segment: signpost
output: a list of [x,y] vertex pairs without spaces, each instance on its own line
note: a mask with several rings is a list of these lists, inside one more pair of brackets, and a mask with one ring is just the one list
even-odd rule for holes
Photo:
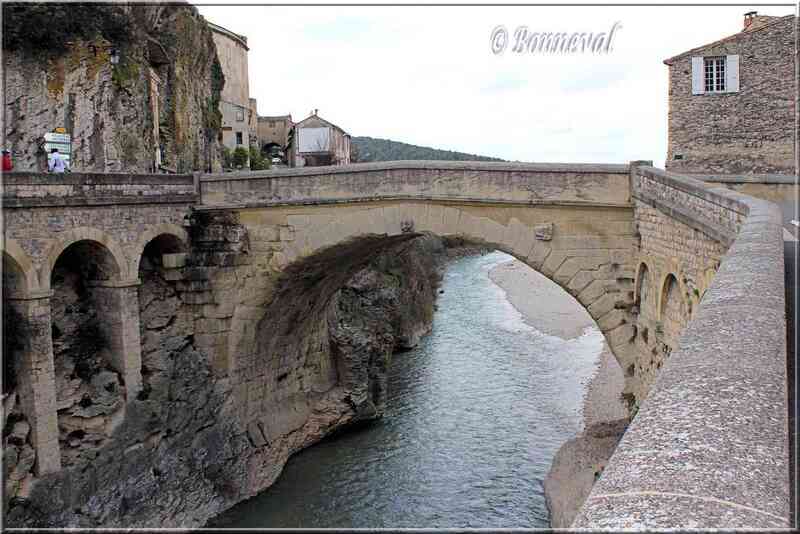
[[70,162],[71,158],[71,138],[70,134],[66,133],[64,128],[56,128],[55,132],[49,132],[44,134],[44,138],[45,142],[44,147],[47,154],[49,155],[52,149],[56,147],[64,160],[66,167],[71,168]]

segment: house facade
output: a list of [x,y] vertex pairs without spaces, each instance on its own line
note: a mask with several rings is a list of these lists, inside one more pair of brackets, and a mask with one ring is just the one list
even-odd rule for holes
[[333,165],[344,165],[350,163],[350,154],[351,142],[350,135],[339,127],[318,116],[318,110],[314,110],[310,116],[296,124],[290,159],[290,164],[297,167]]
[[782,17],[760,16],[755,12],[745,14],[744,27],[739,33],[664,60],[669,69],[668,151],[665,165],[668,170],[692,174],[739,174],[762,173],[795,174],[795,108],[797,100],[795,89],[795,17],[791,15]]
[[288,154],[292,133],[292,129],[294,125],[290,114],[286,115],[274,116],[259,116],[257,120],[257,132],[260,148],[265,155],[269,155],[281,152]]
[[218,57],[225,81],[220,98],[220,111],[222,115],[221,140],[222,145],[230,150],[240,147],[249,148],[250,142],[251,103],[249,96],[248,46],[246,37],[234,33],[220,26],[209,22],[208,26],[212,31]]

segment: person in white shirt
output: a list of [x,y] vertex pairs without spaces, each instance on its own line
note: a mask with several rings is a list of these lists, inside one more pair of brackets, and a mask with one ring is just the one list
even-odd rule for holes
[[66,169],[66,164],[64,159],[59,152],[57,148],[52,148],[50,156],[48,162],[48,167],[50,172],[55,173],[64,173]]

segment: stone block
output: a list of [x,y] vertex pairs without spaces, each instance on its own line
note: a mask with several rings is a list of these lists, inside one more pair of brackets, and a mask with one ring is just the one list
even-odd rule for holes
[[165,269],[173,269],[180,268],[185,266],[188,254],[186,253],[166,253],[162,255],[162,264]]
[[552,240],[553,236],[554,227],[553,223],[548,223],[542,224],[534,226],[535,239],[542,241],[548,241]]

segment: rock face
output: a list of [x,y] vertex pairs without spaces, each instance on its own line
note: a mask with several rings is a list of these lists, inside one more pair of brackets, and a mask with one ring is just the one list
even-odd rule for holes
[[[439,276],[437,264],[444,257],[442,244],[436,237],[411,234],[392,238],[367,238],[322,252],[287,268],[285,276],[276,281],[272,299],[265,305],[256,337],[256,358],[271,380],[248,394],[262,399],[269,412],[252,414],[248,419],[237,417],[230,378],[216,375],[208,356],[202,353],[189,314],[190,304],[180,282],[171,281],[160,264],[160,255],[146,252],[139,270],[142,283],[139,292],[142,344],[143,386],[139,394],[125,403],[111,431],[87,448],[83,434],[72,449],[62,443],[62,454],[71,455],[61,471],[29,483],[32,461],[25,421],[11,413],[4,428],[6,484],[14,486],[17,499],[4,501],[6,525],[34,527],[197,527],[229,507],[273,484],[291,454],[350,424],[382,416],[386,400],[386,371],[393,351],[414,345],[430,328]],[[88,380],[80,382],[93,405],[69,404],[72,417],[97,405],[114,406],[110,394],[92,390],[96,381],[117,380],[99,357]],[[62,313],[80,299],[62,290]],[[83,318],[91,312],[86,304]]]
[[614,421],[596,423],[586,428],[582,434],[564,444],[556,454],[550,471],[544,482],[546,501],[551,517],[551,528],[569,528],[581,507],[590,493],[595,481],[599,477],[630,422],[627,418]]
[[[5,89],[5,138],[14,156],[15,170],[45,170],[46,155],[41,146],[44,134],[61,126],[72,135],[72,169],[78,171],[110,171],[155,172],[158,164],[178,172],[218,169],[219,94],[224,82],[210,30],[195,8],[188,5],[154,5],[99,4],[62,7],[27,5],[3,5],[3,62]],[[40,31],[46,29],[40,40],[19,33]]]

